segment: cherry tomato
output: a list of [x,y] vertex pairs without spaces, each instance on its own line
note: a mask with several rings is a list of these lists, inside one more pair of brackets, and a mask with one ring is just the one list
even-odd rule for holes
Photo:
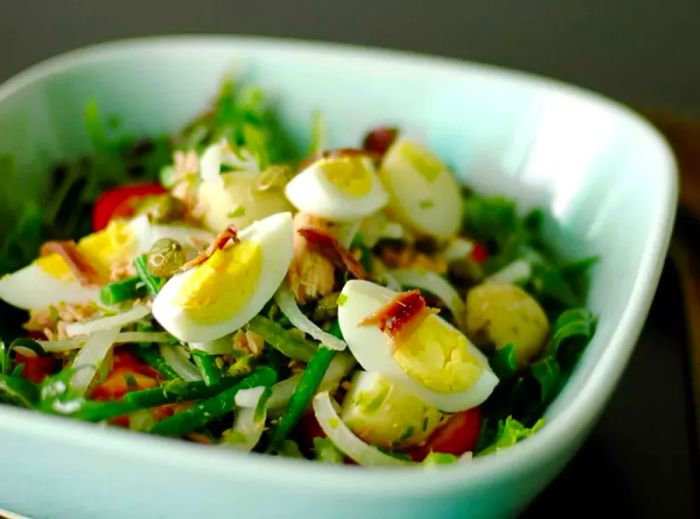
[[429,452],[451,453],[457,457],[475,448],[479,433],[480,423],[480,410],[478,407],[469,410],[454,414],[446,423],[432,434],[424,446],[416,447],[410,451],[412,458],[417,461],[422,461]]
[[97,200],[93,208],[92,219],[93,231],[98,231],[106,227],[110,220],[115,217],[128,217],[133,216],[137,202],[143,197],[163,194],[168,191],[158,183],[142,183],[140,184],[127,185],[108,190],[101,194]]
[[25,378],[35,383],[41,383],[45,377],[53,373],[56,363],[56,359],[52,357],[29,356],[16,353],[15,361],[17,364],[22,363],[25,365],[21,374]]
[[489,254],[487,248],[483,244],[476,242],[474,245],[471,252],[471,259],[477,263],[483,263],[489,258]]
[[117,351],[114,355],[114,363],[112,369],[103,382],[96,386],[93,391],[91,397],[97,400],[113,400],[121,398],[124,394],[130,391],[155,387],[158,383],[157,376],[157,372],[137,359],[130,351]]
[[395,140],[398,134],[398,129],[391,127],[380,127],[372,130],[365,136],[363,143],[363,148],[368,151],[376,153],[379,155],[384,155],[388,149]]

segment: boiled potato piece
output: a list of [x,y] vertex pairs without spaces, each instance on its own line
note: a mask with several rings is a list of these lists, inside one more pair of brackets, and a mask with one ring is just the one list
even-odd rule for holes
[[466,300],[466,321],[467,334],[475,343],[480,345],[491,344],[500,349],[512,343],[519,366],[523,367],[541,351],[549,332],[549,323],[545,313],[537,301],[520,287],[511,284],[495,283],[484,283],[473,288],[468,292]]
[[352,385],[343,402],[341,413],[341,418],[354,433],[369,443],[391,449],[402,448],[416,445],[426,440],[430,435],[442,422],[443,416],[438,409],[419,398],[382,373],[360,371],[353,378]]
[[380,168],[380,176],[390,194],[389,211],[398,220],[419,234],[431,236],[442,239],[448,239],[456,234],[460,226],[462,210],[459,184],[440,159],[422,146],[404,139],[399,139],[387,151]]
[[221,174],[221,182],[203,182],[198,188],[198,203],[203,210],[203,220],[205,225],[213,231],[218,232],[232,224],[240,230],[255,221],[279,212],[291,211],[292,207],[287,200],[282,189],[277,187],[266,189],[260,189],[260,173],[245,171],[237,171]]

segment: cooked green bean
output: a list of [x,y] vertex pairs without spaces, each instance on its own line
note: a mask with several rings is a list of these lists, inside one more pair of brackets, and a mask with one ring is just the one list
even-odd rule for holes
[[185,382],[180,379],[176,379],[162,386],[130,392],[124,396],[124,401],[133,405],[137,408],[152,407],[171,403],[203,399],[212,397],[236,384],[242,380],[241,376],[221,377],[220,382],[215,385],[208,385],[203,381]]
[[292,333],[286,330],[281,326],[268,318],[258,315],[251,320],[248,324],[249,330],[261,336],[265,341],[283,354],[292,359],[308,362],[316,351],[316,347],[314,343]]
[[103,304],[108,305],[113,305],[134,299],[144,297],[148,291],[141,278],[137,276],[128,279],[111,283],[101,288],[100,293],[100,299]]
[[143,282],[151,294],[155,296],[159,292],[161,285],[161,280],[157,277],[150,274],[148,270],[148,260],[145,254],[136,257],[133,261],[134,267],[135,267],[139,277]]
[[192,351],[192,356],[202,375],[204,382],[209,386],[217,384],[221,378],[221,372],[215,362],[215,357],[202,351]]
[[276,373],[271,369],[263,367],[252,373],[237,384],[206,400],[184,411],[178,413],[157,423],[151,430],[152,433],[170,436],[181,436],[200,428],[212,421],[224,415],[233,409],[235,405],[235,397],[239,390],[261,386],[269,386],[275,383],[277,379]]
[[274,446],[279,444],[292,430],[296,425],[311,401],[319,386],[328,367],[336,352],[337,351],[321,346],[310,360],[290,400],[286,411],[273,433],[271,445]]

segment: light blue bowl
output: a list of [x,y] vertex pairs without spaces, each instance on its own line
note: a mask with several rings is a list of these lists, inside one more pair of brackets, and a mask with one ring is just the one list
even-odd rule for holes
[[333,145],[355,144],[368,127],[390,123],[421,137],[477,189],[514,196],[526,207],[543,205],[574,240],[565,240],[552,229],[552,237],[571,254],[596,253],[602,258],[593,275],[590,306],[600,317],[597,332],[570,381],[547,412],[548,425],[533,437],[502,453],[434,470],[367,470],[237,453],[90,425],[0,406],[0,506],[38,518],[274,517],[395,518],[452,516],[495,519],[516,514],[563,468],[587,435],[620,378],[645,319],[667,248],[676,204],[676,178],[673,157],[658,133],[632,112],[604,98],[557,82],[476,64],[369,49],[238,37],[178,37],[119,42],[73,52],[33,67],[0,87],[0,151],[15,155],[30,194],[41,185],[51,160],[88,151],[81,115],[87,99],[96,96],[104,113],[119,115],[131,134],[151,134],[176,129],[206,106],[225,71],[235,68],[246,80],[261,85],[276,101],[284,122],[302,142],[307,138],[311,111],[321,109],[326,115]]

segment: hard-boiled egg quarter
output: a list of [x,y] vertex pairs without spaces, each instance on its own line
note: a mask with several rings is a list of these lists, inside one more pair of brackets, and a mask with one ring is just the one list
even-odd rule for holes
[[290,202],[299,210],[334,221],[354,221],[374,213],[386,205],[388,196],[377,175],[371,160],[364,155],[346,155],[319,159],[302,171],[287,184],[285,193]]
[[179,339],[188,342],[199,342],[210,341],[232,332],[245,324],[259,312],[280,286],[286,274],[292,259],[292,218],[289,212],[273,215],[252,224],[239,234],[239,242],[214,252],[204,263],[172,277],[163,287],[153,302],[153,315],[166,330]]
[[459,184],[438,157],[420,145],[404,139],[398,139],[387,151],[380,168],[380,176],[390,194],[389,207],[390,211],[395,217],[418,233],[432,236],[443,239],[448,239],[456,234],[461,223],[462,207]]
[[498,379],[491,369],[485,356],[458,330],[438,316],[431,314],[397,344],[376,325],[363,322],[369,317],[374,315],[397,296],[397,292],[367,281],[351,280],[346,283],[339,298],[338,317],[342,333],[352,353],[365,370],[382,373],[404,383],[409,390],[427,402],[446,412],[456,412],[474,407],[485,401],[498,383]]
[[[128,265],[136,255],[146,252],[157,239],[167,237],[181,241],[185,246],[190,236],[207,242],[212,240],[211,233],[184,226],[151,224],[146,216],[140,216],[130,221],[122,220],[113,220],[105,229],[86,236],[78,242],[77,249],[96,270],[101,283],[107,283],[110,278],[110,272],[114,265]],[[28,310],[38,308],[43,308],[60,303],[84,303],[98,298],[100,286],[83,286],[75,276],[66,261],[58,254],[54,253],[39,258],[27,266],[0,279],[0,298],[13,306]]]

